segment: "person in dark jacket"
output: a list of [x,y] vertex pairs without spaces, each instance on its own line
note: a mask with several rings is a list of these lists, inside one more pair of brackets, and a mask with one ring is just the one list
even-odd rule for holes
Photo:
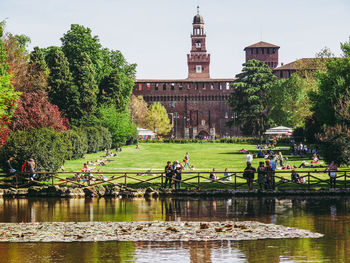
[[256,173],[256,169],[253,167],[252,167],[250,162],[247,162],[247,166],[244,171],[244,178],[248,179],[247,180],[248,188],[249,190],[253,190],[253,188],[254,174]]
[[172,183],[172,179],[173,173],[172,166],[170,161],[168,161],[166,166],[165,167],[165,171],[166,177],[164,186],[165,188],[167,187],[167,183],[169,184],[169,188],[171,188]]

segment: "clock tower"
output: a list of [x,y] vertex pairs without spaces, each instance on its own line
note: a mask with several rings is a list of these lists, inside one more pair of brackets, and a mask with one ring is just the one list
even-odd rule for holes
[[204,21],[203,17],[199,13],[199,5],[197,8],[197,13],[193,19],[193,31],[191,35],[191,42],[192,46],[191,49],[190,54],[187,54],[188,72],[188,79],[206,79],[210,78],[209,70],[210,60],[210,54],[207,54],[206,45],[206,35],[204,31]]

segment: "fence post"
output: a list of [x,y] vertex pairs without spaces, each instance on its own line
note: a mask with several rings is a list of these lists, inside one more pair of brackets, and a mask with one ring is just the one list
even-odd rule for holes
[[124,177],[124,184],[126,188],[127,186],[127,175],[125,172]]
[[164,187],[165,188],[163,184],[163,173],[161,173],[161,187],[163,188]]
[[18,176],[19,175],[15,174],[16,184],[16,189],[18,189]]
[[310,189],[310,172],[308,172],[308,189]]
[[236,191],[237,185],[236,186],[237,183],[237,179],[236,175],[238,174],[234,173],[234,188]]
[[200,173],[198,173],[197,178],[197,188],[199,191],[200,187]]
[[347,175],[346,170],[344,176],[345,179],[344,184],[345,184],[345,188],[347,188]]
[[51,179],[52,187],[54,184],[54,176],[55,175],[51,174]]

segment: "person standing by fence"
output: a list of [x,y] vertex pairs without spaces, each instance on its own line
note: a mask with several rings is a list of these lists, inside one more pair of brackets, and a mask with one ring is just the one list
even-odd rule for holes
[[166,177],[164,186],[166,189],[167,183],[169,183],[169,188],[171,188],[172,182],[172,178],[173,174],[171,162],[169,161],[168,161],[166,166],[165,167],[165,171]]
[[244,171],[243,176],[247,181],[248,186],[248,190],[253,190],[253,187],[254,175],[256,171],[256,169],[250,165],[252,164],[248,162],[247,161],[247,166]]
[[329,173],[330,181],[330,186],[334,188],[336,187],[336,183],[337,171],[338,170],[337,166],[334,162],[333,160],[330,165],[330,166],[324,171]]

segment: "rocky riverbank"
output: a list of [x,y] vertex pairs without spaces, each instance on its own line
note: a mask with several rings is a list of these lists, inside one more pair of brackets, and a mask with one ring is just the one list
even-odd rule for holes
[[235,222],[231,221],[221,222],[166,222],[152,221],[150,222],[56,222],[34,223],[0,223],[0,242],[81,242],[114,241],[217,241],[230,240],[234,241],[245,240],[270,239],[293,238],[318,238],[324,235],[300,229],[271,224],[266,224],[250,221]]
[[154,189],[150,187],[145,189],[134,189],[129,187],[112,185],[101,185],[82,188],[75,187],[43,186],[45,187],[36,186],[32,186],[28,188],[14,188],[0,189],[0,197],[50,197],[73,198],[109,197],[143,197],[147,198],[151,197],[156,198],[160,196],[163,197],[231,197],[235,196],[238,197],[284,197],[303,196],[307,197],[318,196],[350,196],[350,188],[332,189],[299,189],[277,190],[255,190],[251,191],[245,190],[223,189],[213,190],[203,190],[183,189],[179,190],[165,189]]

